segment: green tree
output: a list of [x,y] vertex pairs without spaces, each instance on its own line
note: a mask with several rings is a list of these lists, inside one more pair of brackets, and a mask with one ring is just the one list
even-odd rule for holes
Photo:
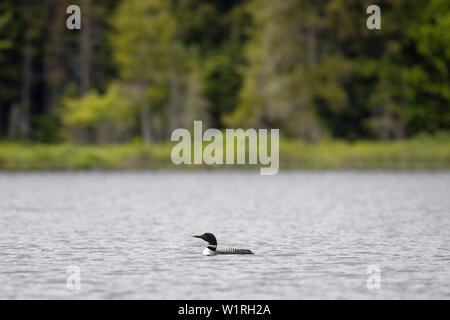
[[123,140],[128,137],[132,126],[133,119],[133,115],[130,111],[130,105],[124,94],[121,92],[118,84],[112,84],[103,96],[94,91],[89,92],[81,98],[68,98],[64,99],[64,108],[62,109],[61,116],[66,133],[73,141],[89,143],[105,143]]
[[251,17],[248,11],[247,0],[212,1],[208,0],[188,0],[184,1],[173,1],[177,21],[179,22],[181,38],[185,45],[198,48],[202,61],[200,65],[202,81],[205,95],[209,102],[208,112],[212,127],[224,128],[224,117],[233,112],[238,103],[238,97],[242,82],[242,75],[240,71],[243,65],[243,47],[248,35],[248,30],[251,23]]
[[274,127],[282,128],[285,135],[293,137],[300,137],[310,141],[317,141],[324,133],[315,108],[313,99],[312,74],[315,67],[316,52],[315,35],[310,33],[312,27],[316,28],[320,27],[315,18],[315,8],[310,2],[302,0],[288,1],[277,1],[261,0],[251,2],[250,7],[254,22],[254,30],[246,48],[246,54],[248,61],[248,66],[244,73],[244,80],[238,107],[234,113],[225,119],[227,124],[231,126]]
[[406,114],[406,119],[410,133],[416,133],[421,131],[434,132],[440,130],[448,130],[450,126],[450,24],[450,2],[443,0],[431,0],[425,9],[421,11],[417,18],[407,29],[410,37],[414,39],[417,52],[417,58],[407,71],[408,91],[408,106]]
[[149,1],[129,0],[121,3],[113,17],[115,32],[111,37],[114,55],[119,67],[120,75],[135,103],[139,107],[141,135],[144,142],[161,141],[169,137],[168,133],[177,127],[190,125],[192,119],[199,119],[203,117],[203,111],[206,107],[206,101],[202,97],[202,89],[198,72],[198,63],[195,52],[187,50],[179,38],[178,23],[173,14],[173,9],[168,1],[160,0]]

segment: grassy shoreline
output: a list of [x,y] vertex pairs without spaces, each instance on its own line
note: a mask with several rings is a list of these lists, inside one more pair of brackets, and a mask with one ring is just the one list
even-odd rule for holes
[[[296,140],[280,140],[280,169],[388,169],[397,170],[450,169],[450,135],[444,135],[432,137],[420,137],[403,141],[384,142],[360,141],[353,143],[334,140],[312,145]],[[58,144],[52,145],[48,144],[0,142],[0,170],[92,170],[96,169],[107,170],[150,169],[204,169],[208,168],[221,169],[247,169],[261,166],[235,165],[212,166],[204,165],[185,165],[177,166],[172,163],[170,156],[173,143],[147,146],[139,143],[94,146],[90,145]]]

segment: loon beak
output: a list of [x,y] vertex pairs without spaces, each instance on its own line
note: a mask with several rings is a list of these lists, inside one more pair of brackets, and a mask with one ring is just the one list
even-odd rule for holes
[[198,238],[202,238],[202,236],[197,235],[195,236],[192,237]]

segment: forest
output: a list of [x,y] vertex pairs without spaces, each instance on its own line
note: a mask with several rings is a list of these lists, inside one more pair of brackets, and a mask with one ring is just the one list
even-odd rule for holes
[[[378,159],[365,159],[365,163],[378,163],[384,152],[388,153],[379,167],[403,166],[395,163],[401,158],[421,164],[436,161],[431,167],[450,167],[450,2],[446,0],[226,0],[78,0],[1,0],[0,5],[0,142],[0,168],[35,168],[53,161],[56,168],[93,166],[122,167],[128,161],[130,167],[141,167],[144,160],[153,159],[155,165],[158,152],[164,154],[171,132],[178,127],[191,128],[194,120],[202,120],[205,126],[216,128],[279,128],[286,165],[313,167],[355,166],[355,159],[367,151]],[[81,9],[81,30],[68,30],[66,7],[76,3]],[[368,30],[366,8],[373,3],[381,7],[381,29]],[[98,155],[123,146],[120,153],[134,153],[125,149],[137,146],[135,154],[116,158]],[[73,152],[88,153],[78,164],[68,164]],[[317,161],[309,157],[322,147],[330,149]],[[339,150],[353,150],[339,163]],[[297,150],[314,150],[298,159]],[[16,150],[22,150],[23,161]]]

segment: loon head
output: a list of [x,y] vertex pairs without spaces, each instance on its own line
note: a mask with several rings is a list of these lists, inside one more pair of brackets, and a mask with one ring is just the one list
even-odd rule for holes
[[216,254],[217,246],[217,242],[215,236],[211,233],[204,233],[203,235],[195,236],[194,237],[202,239],[207,242],[208,242],[208,246],[204,249],[203,254],[204,255],[214,255]]
[[194,237],[202,239],[207,242],[208,242],[208,246],[217,246],[217,244],[216,237],[211,233],[204,233],[204,234],[196,236],[194,236]]

